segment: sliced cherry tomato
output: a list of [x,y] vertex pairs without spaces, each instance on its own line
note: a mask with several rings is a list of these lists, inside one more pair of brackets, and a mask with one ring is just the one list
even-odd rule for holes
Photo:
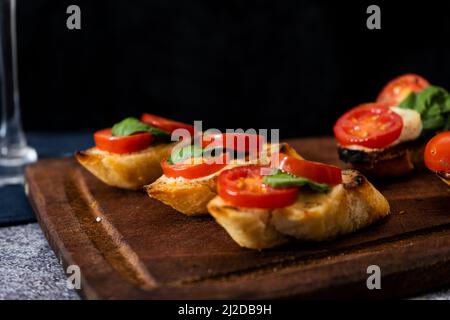
[[202,148],[213,147],[230,148],[238,152],[242,152],[249,153],[258,152],[262,147],[265,141],[264,137],[262,135],[243,133],[219,133],[221,134],[204,135],[202,141]]
[[391,106],[396,106],[400,104],[411,92],[418,92],[422,90],[430,85],[428,81],[422,77],[418,75],[414,74],[405,74],[394,79],[387,83],[387,84],[382,90],[379,94],[377,98],[377,102],[385,103]]
[[191,125],[184,123],[157,116],[152,114],[151,114],[146,113],[142,115],[141,120],[143,122],[154,127],[170,133],[177,129],[184,129],[188,130],[192,137],[194,134],[194,127]]
[[260,173],[262,166],[243,166],[225,170],[221,173],[218,179],[218,193],[220,197],[231,204],[239,207],[260,208],[280,208],[288,206],[296,201],[298,194],[298,187],[280,188],[276,188],[263,184],[262,177]]
[[338,141],[342,146],[353,145],[357,145],[369,148],[375,148],[380,149],[386,147],[400,137],[403,126],[403,121],[401,117],[384,104],[378,103],[366,103],[350,110],[340,117],[337,121],[334,127],[334,133]]
[[450,172],[450,131],[445,131],[433,137],[427,144],[425,150],[424,157],[426,166],[431,170],[439,172],[448,173]]
[[153,137],[149,132],[138,133],[128,136],[112,136],[112,128],[102,130],[98,131],[94,134],[94,140],[97,148],[101,150],[111,152],[111,153],[122,154],[136,152],[143,150],[149,147],[153,141]]
[[335,166],[325,164],[317,162],[299,159],[280,153],[280,158],[279,169],[293,175],[306,178],[315,182],[327,184],[332,186],[337,185],[342,183],[342,174],[341,169]]
[[226,155],[224,155],[220,162],[216,163],[210,158],[209,161],[205,161],[205,159],[201,158],[201,163],[196,164],[192,158],[186,159],[185,161],[174,164],[167,163],[166,159],[162,159],[161,165],[163,172],[165,176],[174,178],[181,177],[188,179],[194,179],[203,177],[208,176],[224,168],[227,164]]

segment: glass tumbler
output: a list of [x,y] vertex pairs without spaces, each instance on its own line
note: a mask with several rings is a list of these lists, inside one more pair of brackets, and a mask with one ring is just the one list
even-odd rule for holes
[[16,0],[0,0],[0,106],[1,110],[0,117],[0,186],[23,183],[24,179],[23,175],[25,166],[37,160],[37,155],[36,151],[28,146],[26,140],[22,127],[20,109],[18,81],[17,50],[16,23]]

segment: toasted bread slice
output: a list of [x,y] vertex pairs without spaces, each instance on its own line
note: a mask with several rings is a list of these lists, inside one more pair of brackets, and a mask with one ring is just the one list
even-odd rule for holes
[[115,154],[103,151],[95,147],[84,151],[79,151],[74,154],[79,163],[94,175],[105,183],[109,185],[121,188],[136,190],[142,188],[143,186],[156,180],[162,173],[160,165],[161,160],[169,155],[173,144],[157,144],[139,152],[124,154]]
[[216,196],[216,179],[222,170],[209,176],[198,179],[170,178],[163,175],[151,184],[144,187],[144,189],[150,197],[158,200],[180,212],[187,215],[200,215],[208,213],[206,207],[207,203]]
[[[221,171],[240,164],[237,162],[207,177],[203,177],[199,179],[169,178],[163,175],[153,183],[145,187],[149,196],[162,202],[172,207],[178,211],[187,215],[197,215],[208,214],[207,206],[208,202],[216,196],[216,181]],[[281,152],[297,158],[301,158],[294,149],[284,142],[279,146]],[[267,150],[270,150],[270,145],[266,145]]]
[[215,174],[202,180],[198,179],[170,178],[163,175],[153,183],[144,187],[149,196],[162,202],[172,207],[176,210],[189,216],[194,215],[207,214],[206,207],[207,203],[216,195],[216,181],[218,174]]
[[252,208],[240,208],[232,205],[223,200],[220,196],[217,196],[208,203],[207,208],[210,214],[215,218],[216,222],[224,228],[235,242],[237,242],[240,246],[252,249],[261,249],[273,247],[283,244],[289,241],[289,237],[283,234],[277,230],[272,222],[273,216],[273,211],[271,210]]
[[423,161],[423,155],[425,144],[422,140],[410,143],[403,143],[386,149],[368,152],[360,150],[353,150],[342,147],[338,147],[338,151],[340,159],[351,164],[357,170],[370,177],[384,178],[389,177],[397,177],[406,175],[410,173],[416,168],[421,168],[424,166]]
[[331,191],[324,193],[302,190],[296,202],[288,207],[274,210],[241,208],[232,206],[217,195],[207,206],[209,212],[240,246],[253,249],[262,249],[277,246],[287,241],[291,237],[301,240],[312,241],[320,241],[325,240],[360,229],[389,214],[389,204],[380,192],[363,176],[354,170],[343,170],[343,183],[334,187]]

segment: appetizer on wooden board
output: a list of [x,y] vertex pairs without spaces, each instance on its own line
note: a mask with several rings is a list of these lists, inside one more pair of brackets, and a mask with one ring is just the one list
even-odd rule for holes
[[450,131],[446,131],[440,133],[432,138],[427,144],[425,150],[424,157],[426,166],[431,170],[437,174],[437,176],[450,186]]
[[305,160],[281,154],[280,167],[271,175],[261,175],[261,166],[242,166],[222,171],[218,178],[218,195],[207,204],[208,211],[240,246],[252,249],[263,249],[280,245],[292,239],[311,241],[322,241],[360,229],[389,214],[389,203],[361,174],[354,170],[344,170],[324,164]]
[[[149,196],[162,202],[172,207],[176,210],[187,215],[199,215],[208,213],[206,206],[209,201],[216,196],[216,182],[217,178],[222,171],[229,168],[239,166],[248,162],[251,151],[248,144],[244,144],[244,149],[240,150],[237,144],[231,144],[233,150],[225,150],[224,146],[227,146],[227,139],[235,141],[235,134],[223,134],[221,137],[220,157],[223,157],[223,161],[207,161],[207,157],[204,156],[204,149],[200,149],[190,145],[185,147],[178,153],[172,153],[172,157],[163,160],[161,164],[163,172],[163,175],[153,183],[145,187]],[[296,151],[286,144],[280,144],[278,147],[281,151],[296,157],[300,158]],[[237,155],[231,162],[224,158],[230,151]],[[265,147],[270,157],[270,145],[261,142],[261,146]],[[173,158],[174,154],[176,159]]]
[[162,173],[160,165],[161,160],[169,155],[172,146],[170,135],[176,129],[184,129],[193,135],[194,128],[190,125],[149,114],[144,114],[140,120],[133,118],[128,118],[118,123],[111,128],[98,131],[94,135],[95,146],[87,150],[76,152],[75,156],[78,161],[82,165],[94,175],[105,183],[112,186],[127,189],[137,190],[157,179]]
[[423,77],[412,74],[407,74],[394,79],[387,84],[380,93],[376,102],[363,104],[348,111],[338,119],[334,127],[334,133],[338,143],[338,151],[340,159],[351,164],[357,169],[368,175],[380,177],[402,176],[411,172],[415,167],[423,165],[423,154],[426,140],[437,132],[450,129],[450,95],[445,89],[431,85]]

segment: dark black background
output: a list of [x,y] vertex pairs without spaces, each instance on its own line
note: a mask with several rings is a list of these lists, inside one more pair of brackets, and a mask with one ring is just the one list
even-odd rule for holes
[[[89,0],[20,0],[18,6],[19,58],[21,97],[24,125],[27,131],[93,130],[110,125],[128,115],[138,116],[145,111],[185,121],[204,120],[204,126],[222,128],[280,128],[283,137],[330,134],[332,125],[342,111],[363,102],[374,100],[384,83],[393,77],[406,72],[417,72],[435,84],[450,88],[450,3],[429,1],[417,3],[401,1],[383,2],[229,0],[170,1],[166,0],[134,1]],[[82,29],[78,31],[66,29],[66,7],[71,4],[80,5],[82,12]],[[381,7],[382,30],[366,29],[366,9],[369,4],[377,4]]]

